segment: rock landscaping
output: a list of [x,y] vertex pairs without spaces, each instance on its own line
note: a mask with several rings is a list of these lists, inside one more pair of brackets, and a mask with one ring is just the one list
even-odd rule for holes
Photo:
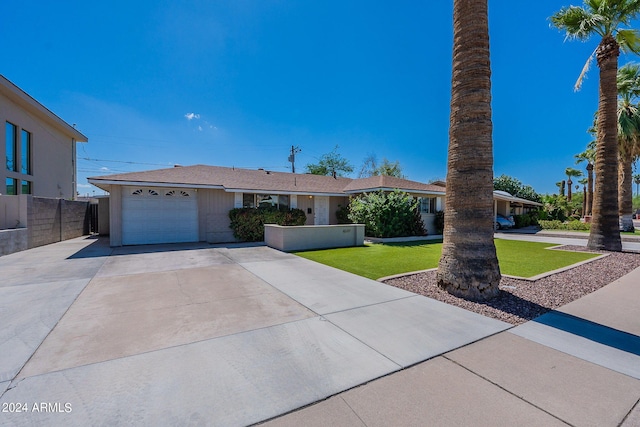
[[[500,283],[500,294],[494,299],[484,302],[474,302],[453,296],[436,287],[436,270],[385,280],[385,283],[484,315],[516,325],[523,323],[593,292],[623,276],[640,266],[640,254],[625,252],[620,253],[610,252],[608,256],[575,267],[534,281],[503,277]],[[564,250],[589,251],[585,248],[577,246],[563,246]]]

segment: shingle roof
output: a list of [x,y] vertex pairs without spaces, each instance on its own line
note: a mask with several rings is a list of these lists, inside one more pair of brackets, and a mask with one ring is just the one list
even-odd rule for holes
[[90,182],[102,188],[113,184],[142,183],[171,185],[175,184],[222,188],[229,191],[234,190],[260,191],[276,193],[333,194],[345,194],[396,188],[407,191],[434,193],[442,194],[444,189],[440,187],[388,176],[379,176],[367,178],[357,179],[306,174],[294,174],[290,173],[201,165],[188,166],[94,177],[89,178]]
[[380,189],[393,189],[397,188],[402,190],[409,191],[444,193],[444,188],[436,185],[427,184],[395,177],[381,175],[352,180],[344,189],[345,192],[351,193],[356,192],[373,191]]
[[297,192],[312,193],[343,194],[343,188],[352,180],[347,178],[302,174],[297,174],[259,170],[254,170],[202,165],[181,167],[94,177],[89,178],[89,181],[97,185],[101,183],[121,183],[134,182],[139,183],[182,184],[223,188],[229,190],[246,190],[293,193]]

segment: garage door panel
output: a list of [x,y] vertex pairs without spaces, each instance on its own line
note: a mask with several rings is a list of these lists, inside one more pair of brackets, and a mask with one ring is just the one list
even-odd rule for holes
[[197,194],[194,190],[174,189],[165,189],[137,187],[127,187],[123,193],[122,207],[123,237],[123,244],[171,243],[176,242],[191,242],[198,241],[198,227]]

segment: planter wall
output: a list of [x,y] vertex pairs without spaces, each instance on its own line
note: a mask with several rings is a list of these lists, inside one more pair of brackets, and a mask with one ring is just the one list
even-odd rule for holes
[[364,232],[365,226],[361,224],[331,225],[282,226],[271,224],[265,224],[265,243],[270,247],[284,251],[295,251],[343,247],[360,246],[364,245]]

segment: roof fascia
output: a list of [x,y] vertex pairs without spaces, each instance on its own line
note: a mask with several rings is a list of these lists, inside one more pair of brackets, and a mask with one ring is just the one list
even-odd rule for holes
[[445,192],[434,191],[430,190],[423,190],[409,189],[385,187],[373,187],[375,188],[370,188],[344,191],[346,192],[344,193],[351,194],[368,192],[377,191],[391,191],[398,190],[403,191],[408,193],[412,193],[432,195],[445,195]]
[[246,189],[228,188],[224,188],[225,192],[236,193],[253,193],[264,194],[285,195],[324,196],[346,197],[349,195],[345,193],[326,192],[308,191],[288,191],[276,190],[254,189]]
[[108,180],[96,179],[88,178],[88,182],[94,185],[99,186],[99,184],[130,186],[162,187],[185,188],[198,189],[224,189],[223,186],[208,185],[198,184],[191,184],[160,182],[132,181]]
[[21,89],[16,85],[0,74],[0,92],[13,102],[25,109],[31,111],[41,119],[72,137],[78,142],[89,142],[87,137],[62,119],[34,98]]

